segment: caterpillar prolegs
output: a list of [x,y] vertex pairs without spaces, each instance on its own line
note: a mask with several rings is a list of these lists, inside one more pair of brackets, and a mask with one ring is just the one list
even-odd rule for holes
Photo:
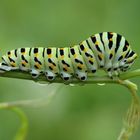
[[0,72],[3,72],[12,70],[16,70],[18,69],[22,71],[26,71],[30,72],[33,78],[37,78],[40,74],[44,74],[46,76],[48,81],[54,81],[55,77],[60,75],[64,81],[68,81],[74,76],[78,78],[79,80],[84,81],[87,79],[87,73],[95,73],[98,69],[102,69],[106,71],[110,77],[119,75],[120,72],[125,72],[130,68],[137,56],[137,55],[131,48],[129,44],[126,39],[122,36],[116,33],[110,32],[102,32],[104,33],[99,33],[92,36],[85,40],[79,44],[71,47],[61,48],[51,48],[49,47],[45,48],[41,47],[37,48],[20,48],[13,50],[9,51],[4,55],[2,57],[2,61],[0,64]]

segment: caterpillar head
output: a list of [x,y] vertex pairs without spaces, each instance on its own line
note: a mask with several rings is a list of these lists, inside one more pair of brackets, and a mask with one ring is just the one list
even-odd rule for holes
[[137,58],[137,54],[133,51],[131,50],[127,57],[127,59],[126,57],[123,61],[123,65],[121,67],[121,71],[126,71],[131,68],[132,64],[133,64],[135,59]]

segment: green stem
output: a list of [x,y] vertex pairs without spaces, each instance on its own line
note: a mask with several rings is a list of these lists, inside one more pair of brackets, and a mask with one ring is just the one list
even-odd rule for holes
[[[39,76],[37,79],[32,79],[31,75],[29,74],[31,73],[19,71],[8,71],[10,72],[0,73],[0,77],[14,78],[28,80],[34,80],[35,82],[39,82],[43,81],[47,83],[48,83],[44,75]],[[88,76],[88,80],[84,83],[91,84],[99,82],[112,83],[116,83],[114,82],[118,81],[118,78],[115,78],[111,79],[107,76],[95,76],[92,74],[91,74]],[[119,79],[124,80],[139,76],[140,76],[140,69],[136,69],[138,70],[131,71],[124,73],[122,73],[119,77]],[[52,82],[55,83],[63,83],[62,79],[59,77],[58,77]],[[81,82],[75,78],[73,78],[73,80],[71,82],[76,84]]]
[[136,69],[138,70],[135,70],[123,73],[120,75],[120,79],[124,80],[132,78],[139,76],[140,76],[140,69]]
[[25,114],[21,109],[16,107],[15,109],[15,106],[12,110],[16,113],[17,113],[20,119],[21,123],[21,125],[14,139],[15,140],[25,140],[27,135],[28,127],[28,120]]
[[28,120],[25,114],[20,108],[15,107],[11,107],[8,105],[7,107],[6,102],[4,106],[3,104],[2,107],[0,103],[0,109],[9,109],[16,113],[19,117],[20,119],[21,125],[17,132],[15,138],[14,136],[14,140],[25,140],[27,135],[28,127]]
[[128,140],[135,131],[139,123],[140,119],[140,103],[139,98],[137,94],[137,85],[127,80],[123,81],[120,80],[120,84],[128,88],[128,89],[131,93],[132,95],[132,102],[130,108],[129,108],[125,118],[124,121],[124,125],[118,138],[118,140]]

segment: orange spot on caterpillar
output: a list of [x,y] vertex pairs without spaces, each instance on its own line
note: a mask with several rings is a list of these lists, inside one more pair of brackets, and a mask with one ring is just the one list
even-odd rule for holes
[[50,54],[49,53],[48,58],[51,58],[53,56]]
[[11,66],[14,67],[16,67],[16,64],[13,62],[11,62]]

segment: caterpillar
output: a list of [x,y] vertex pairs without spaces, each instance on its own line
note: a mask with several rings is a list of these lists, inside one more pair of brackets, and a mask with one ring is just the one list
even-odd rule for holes
[[137,54],[132,50],[128,42],[123,36],[113,32],[101,32],[103,33],[98,33],[90,37],[79,44],[71,47],[61,48],[49,47],[45,48],[41,47],[37,48],[20,48],[13,50],[9,51],[4,55],[2,56],[2,60],[0,64],[0,73],[13,70],[17,70],[26,71],[30,72],[33,78],[37,78],[40,74],[44,74],[46,76],[46,80],[50,81],[54,80],[56,76],[60,76],[64,81],[70,81],[73,76],[77,78],[82,81],[87,80],[87,73],[96,73],[97,69],[102,69],[107,72],[108,76],[112,78],[114,76],[119,76],[120,72],[124,72],[128,70],[131,66],[136,58],[137,58]]

